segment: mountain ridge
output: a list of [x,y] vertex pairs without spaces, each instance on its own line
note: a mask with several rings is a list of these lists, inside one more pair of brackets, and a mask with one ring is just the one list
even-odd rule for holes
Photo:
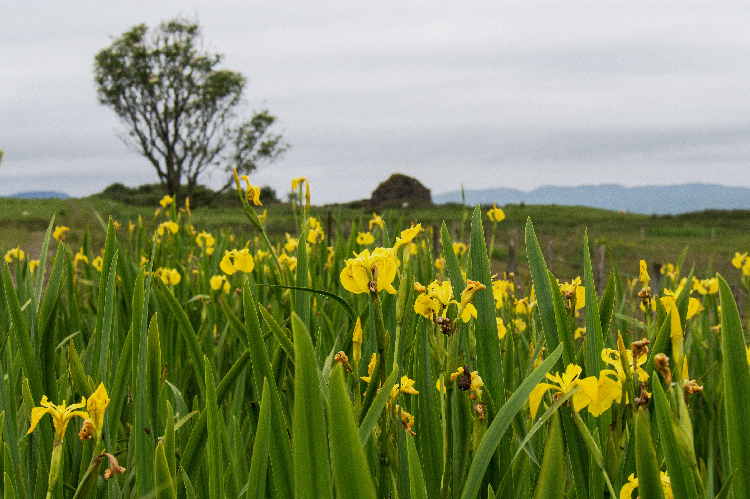
[[[750,188],[725,186],[717,184],[692,183],[688,184],[626,187],[618,184],[585,185],[571,187],[543,186],[527,192],[515,189],[503,188],[476,190],[465,190],[466,205],[498,203],[499,207],[508,204],[518,204],[583,206],[644,214],[675,214],[713,209],[723,210],[742,209],[750,209]],[[453,191],[448,193],[433,195],[433,202],[439,204],[452,202],[461,203],[461,191]]]

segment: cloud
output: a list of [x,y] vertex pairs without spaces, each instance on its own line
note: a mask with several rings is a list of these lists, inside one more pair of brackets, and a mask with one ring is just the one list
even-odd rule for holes
[[293,176],[311,177],[314,202],[345,201],[365,197],[394,171],[416,176],[436,193],[455,190],[462,181],[470,188],[504,186],[530,189],[544,184],[603,183],[641,184],[650,182],[701,181],[710,170],[712,182],[750,186],[750,170],[739,167],[748,160],[750,101],[746,88],[750,75],[746,1],[674,6],[642,1],[619,4],[586,1],[573,3],[516,1],[493,5],[388,2],[384,4],[317,2],[151,2],[141,0],[106,9],[92,2],[9,4],[0,50],[4,75],[0,82],[1,135],[6,155],[0,173],[1,195],[28,181],[41,190],[66,183],[73,195],[89,194],[117,180],[130,185],[157,181],[150,165],[116,138],[123,129],[112,112],[97,103],[92,74],[93,55],[123,31],[142,22],[152,25],[180,14],[200,20],[207,48],[225,54],[224,65],[248,76],[247,109],[269,108],[292,148],[281,162],[257,172],[253,180],[285,193]]

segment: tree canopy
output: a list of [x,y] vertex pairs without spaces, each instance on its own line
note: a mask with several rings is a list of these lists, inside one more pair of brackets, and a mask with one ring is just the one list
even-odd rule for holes
[[133,27],[96,55],[94,71],[99,101],[114,110],[127,127],[124,142],[149,160],[156,170],[165,192],[173,196],[190,195],[199,181],[211,172],[222,171],[223,191],[233,183],[231,169],[236,168],[239,174],[248,174],[259,166],[275,161],[288,147],[279,135],[269,130],[277,119],[266,110],[257,111],[248,119],[242,116],[242,95],[247,80],[239,72],[218,68],[223,55],[204,51],[201,46],[199,24],[177,18],[150,29],[144,24]]

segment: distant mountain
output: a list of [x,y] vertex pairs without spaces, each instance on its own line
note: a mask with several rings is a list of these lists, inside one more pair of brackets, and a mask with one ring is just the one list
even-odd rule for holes
[[46,199],[50,198],[63,199],[67,199],[70,197],[65,193],[57,191],[26,191],[24,192],[16,193],[5,197],[11,198],[34,199]]
[[[750,210],[750,188],[725,186],[713,184],[690,184],[657,186],[625,187],[613,184],[571,187],[544,186],[528,192],[504,188],[465,191],[467,205],[486,204],[497,203],[498,207],[508,204],[552,204],[573,206],[578,205],[617,211],[622,210],[635,213],[648,214],[674,214],[715,209],[725,210],[740,209]],[[433,196],[433,202],[438,203],[454,202],[461,203],[461,191],[456,191]]]

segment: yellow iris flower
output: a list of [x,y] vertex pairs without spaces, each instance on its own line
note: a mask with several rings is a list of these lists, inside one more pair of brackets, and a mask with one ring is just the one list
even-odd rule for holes
[[289,269],[293,271],[296,267],[297,263],[297,258],[292,256],[287,255],[285,252],[281,252],[283,253],[280,255],[278,260],[280,264],[286,264],[289,268]]
[[239,270],[244,273],[248,273],[252,271],[254,267],[254,259],[247,248],[243,248],[239,250],[235,249],[230,251],[226,251],[220,263],[220,268],[225,274],[232,275]]
[[440,310],[440,305],[437,300],[424,293],[420,293],[417,298],[414,304],[414,309],[416,313],[421,315],[428,319],[432,319],[437,316]]
[[373,274],[373,269],[377,266],[377,292],[385,290],[390,294],[395,294],[396,290],[391,284],[397,272],[396,258],[392,249],[386,248],[376,248],[371,255],[367,248],[354,258],[346,260],[346,265],[339,277],[344,288],[356,294],[369,292],[369,283]]
[[464,243],[460,242],[454,242],[452,246],[453,246],[453,250],[456,255],[460,257],[461,256],[466,253],[467,249],[466,245]]
[[395,399],[400,393],[415,394],[420,393],[415,389],[413,387],[415,381],[408,378],[408,376],[402,376],[399,384],[395,385],[392,389],[390,394],[391,398]]
[[209,232],[203,231],[197,235],[196,239],[196,243],[201,247],[213,247],[215,243],[215,239]]
[[369,245],[373,243],[374,241],[374,236],[370,233],[372,232],[361,232],[357,234],[356,242],[360,245]]
[[245,180],[247,186],[245,192],[246,198],[248,203],[252,202],[255,206],[262,206],[260,199],[260,187],[251,184],[247,175],[242,175],[240,179]]
[[382,231],[383,227],[383,219],[378,215],[374,212],[373,213],[373,217],[369,222],[369,230],[372,231],[374,225],[375,225],[379,226]]
[[645,260],[640,260],[639,267],[639,279],[642,283],[643,288],[648,287],[650,280]]
[[100,439],[104,424],[104,414],[109,403],[110,399],[103,383],[100,383],[97,389],[88,400],[87,403],[88,420],[92,422],[97,433],[97,437]]
[[[639,487],[639,481],[632,473],[628,478],[629,481],[622,487],[619,498],[622,499],[632,499],[632,495],[635,489]],[[665,498],[668,499],[673,499],[673,494],[671,486],[671,481],[666,471],[660,471],[661,482]]]
[[23,260],[25,255],[24,251],[20,249],[20,245],[15,248],[13,248],[7,251],[4,258],[6,262],[11,263],[15,259],[19,261]]
[[[573,390],[581,384],[579,377],[582,372],[582,368],[574,364],[569,364],[563,374],[558,373],[554,375],[546,374],[546,377],[556,384],[544,383],[538,384],[532,391],[529,397],[529,402],[531,417],[535,419],[540,404],[545,393],[549,390],[553,390],[557,393],[561,394],[565,394]],[[584,390],[579,390],[572,398],[573,408],[577,412],[586,407],[590,401]]]
[[103,258],[100,256],[96,256],[91,263],[92,266],[96,268],[97,271],[101,272],[103,267]]
[[373,375],[376,364],[377,357],[376,353],[373,353],[371,359],[371,360],[368,365],[368,376],[363,376],[359,378],[366,382],[370,383],[372,375]]
[[181,276],[177,270],[178,269],[160,267],[155,273],[165,284],[172,285],[177,285],[181,280]]
[[65,232],[66,232],[70,230],[68,227],[64,226],[56,226],[52,234],[55,240],[59,241],[62,237],[63,241],[65,238]]
[[488,210],[487,214],[491,222],[499,222],[505,219],[505,215],[503,209],[497,208],[496,203],[493,203],[493,208]]
[[88,414],[84,411],[78,411],[86,406],[86,399],[82,397],[81,402],[77,404],[73,404],[66,406],[65,400],[59,406],[49,402],[45,394],[40,403],[40,407],[34,407],[31,412],[31,423],[27,434],[32,433],[41,419],[45,414],[49,414],[53,418],[53,422],[55,429],[56,441],[62,441],[69,420],[76,416],[88,419]]
[[162,207],[162,208],[166,208],[173,203],[174,199],[173,197],[169,195],[165,195],[159,202]]
[[308,233],[307,242],[311,244],[317,244],[322,241],[324,237],[324,233],[322,229],[319,224],[312,229]]
[[732,264],[735,268],[739,269],[743,267],[743,265],[748,258],[748,253],[746,252],[741,254],[738,252],[736,252],[734,257],[732,260]]
[[501,340],[506,336],[507,332],[507,328],[504,323],[502,318],[498,317],[496,320],[498,331],[498,336],[499,340]]
[[410,243],[422,230],[421,223],[411,227],[401,232],[400,236],[397,236],[396,242],[392,249],[397,250],[401,246]]
[[293,238],[290,234],[286,233],[285,235],[286,239],[286,243],[284,245],[285,250],[290,253],[296,250],[298,246],[299,242],[298,238]]
[[172,221],[167,221],[160,224],[157,229],[159,236],[163,236],[165,232],[165,229],[172,233],[172,234],[176,234],[179,230],[179,225]]
[[73,264],[74,268],[76,267],[79,261],[83,261],[88,264],[89,260],[87,256],[83,253],[83,247],[81,247],[74,257],[74,261]]

